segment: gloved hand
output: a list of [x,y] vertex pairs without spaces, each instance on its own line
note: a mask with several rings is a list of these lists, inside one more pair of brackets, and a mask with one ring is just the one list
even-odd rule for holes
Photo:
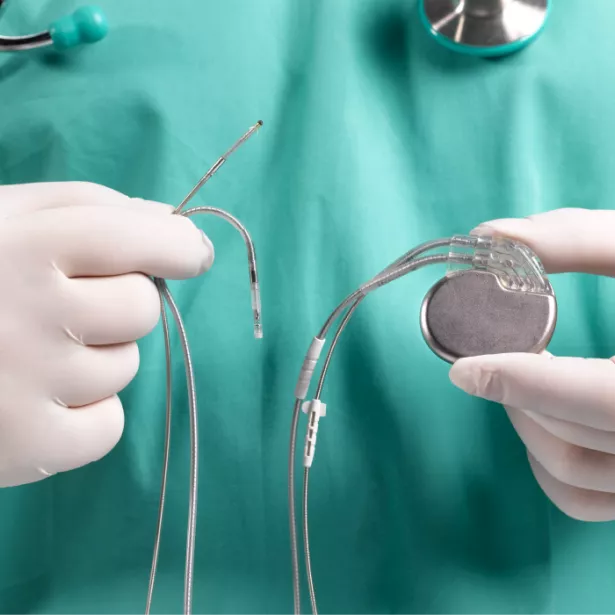
[[[543,491],[564,513],[579,520],[604,521],[615,519],[615,365],[611,359],[557,358],[545,352],[541,355],[521,354],[497,355],[459,360],[450,371],[451,381],[466,392],[504,405],[512,423],[527,448],[532,470]],[[472,233],[502,235],[519,240],[533,249],[542,260],[548,273],[575,272],[615,276],[615,211],[592,211],[577,209],[562,209],[524,219],[497,220],[480,226]]]
[[209,268],[213,260],[213,247],[207,238],[185,217],[171,216],[169,206],[129,198],[102,186],[82,183],[0,186],[0,281],[2,285],[0,305],[0,487],[27,483],[99,460],[115,446],[123,432],[124,418],[122,405],[116,394],[132,380],[138,370],[139,358],[136,341],[156,327],[161,308],[154,284],[146,275],[174,279],[193,278]]

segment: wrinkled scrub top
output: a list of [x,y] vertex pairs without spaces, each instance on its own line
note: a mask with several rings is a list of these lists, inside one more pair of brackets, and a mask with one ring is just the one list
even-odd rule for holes
[[[100,183],[136,197],[177,204],[205,170],[250,125],[262,118],[265,127],[228,162],[194,202],[227,209],[246,225],[256,244],[263,297],[264,340],[253,340],[244,244],[230,225],[208,216],[194,219],[215,243],[216,261],[211,271],[199,279],[170,284],[185,320],[193,352],[200,413],[200,487],[194,598],[194,613],[284,614],[292,611],[286,475],[288,440],[295,381],[308,344],[337,302],[400,255],[423,241],[467,232],[485,219],[523,216],[560,207],[611,208],[615,202],[615,81],[609,64],[615,53],[613,1],[556,0],[545,33],[525,51],[498,61],[453,54],[431,40],[420,23],[415,0],[225,2],[100,0],[112,26],[106,41],[71,54],[5,54],[0,57],[0,182],[5,183],[76,180]],[[612,524],[582,524],[566,517],[547,500],[532,477],[524,449],[500,406],[465,396],[448,381],[448,366],[427,349],[419,330],[419,303],[446,269],[433,266],[382,289],[365,301],[342,339],[322,397],[329,407],[321,426],[311,481],[311,547],[318,601],[322,613],[612,613],[615,609],[615,529]],[[139,613],[144,607],[158,505],[164,429],[164,347],[160,327],[140,342],[141,368],[135,380],[121,395],[126,415],[125,434],[116,448],[101,461],[37,484],[0,491],[0,611],[8,613]],[[175,393],[169,493],[153,612],[181,612],[188,495],[189,424],[179,340],[173,333]],[[607,357],[613,354],[615,286],[610,279],[563,274],[552,279],[561,309],[551,352],[561,355]],[[0,25],[6,34],[34,32],[79,3],[24,0],[9,4]]]

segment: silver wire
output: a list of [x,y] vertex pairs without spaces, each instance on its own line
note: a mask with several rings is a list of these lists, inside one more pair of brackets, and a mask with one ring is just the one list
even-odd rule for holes
[[[296,401],[293,413],[293,426],[291,430],[291,438],[289,468],[289,503],[291,534],[291,544],[295,593],[295,615],[300,615],[300,607],[297,609],[297,604],[300,600],[298,593],[300,581],[298,558],[298,549],[296,533],[296,518],[294,498],[294,471],[297,425],[300,412],[300,402]],[[306,565],[306,575],[313,615],[317,615],[315,588],[309,551],[308,506],[308,468],[305,468],[304,479],[303,512],[303,521],[304,546]],[[339,326],[325,360],[318,384],[314,399],[319,400],[324,384],[329,365],[335,348],[343,331],[364,297],[360,297],[348,310]]]
[[424,253],[440,247],[446,247],[450,246],[451,240],[450,238],[443,238],[441,239],[433,240],[420,245],[407,252],[379,273],[374,279],[381,276],[386,273],[399,268]]
[[166,378],[166,417],[163,460],[163,464],[157,525],[152,563],[145,611],[145,615],[149,615],[151,611],[160,547],[166,495],[166,489],[168,474],[171,433],[172,403],[172,380],[170,334],[165,302],[163,295],[159,292],[165,350]]
[[[449,245],[450,239],[427,242],[408,252],[346,298],[331,314],[318,334],[318,339],[324,339],[332,325],[346,307],[351,304],[339,326],[325,360],[317,388],[315,399],[320,398],[329,366],[341,335],[358,307],[369,293],[427,265],[448,262],[449,254],[430,255],[417,260],[417,256],[438,247]],[[306,573],[313,615],[318,615],[309,548],[308,468],[304,470],[303,511],[304,552],[306,563]],[[293,457],[289,462],[289,511],[291,530],[291,546],[293,566],[293,578],[299,577],[298,558],[294,557],[298,550],[296,535],[296,515],[294,501],[294,485],[295,461]],[[297,426],[302,400],[295,400],[290,440],[290,451],[294,458],[296,448]],[[300,615],[297,606],[297,582],[294,582],[295,600],[295,615]],[[465,263],[465,256],[458,259]],[[470,263],[472,257],[468,257]]]
[[250,272],[256,271],[256,257],[254,245],[250,235],[244,225],[236,218],[224,210],[215,207],[205,206],[198,206],[185,211],[181,213],[182,216],[189,217],[201,213],[214,215],[223,219],[232,225],[242,236],[246,245],[248,256],[249,266]]
[[290,530],[291,550],[293,581],[294,615],[300,615],[301,606],[300,589],[300,581],[299,560],[297,530],[295,504],[295,481],[296,445],[298,422],[300,413],[301,401],[296,399],[293,411],[289,452],[288,483],[288,497]]
[[200,206],[184,211],[180,215],[190,217],[196,214],[210,214],[223,219],[234,227],[241,235],[246,246],[248,258],[248,269],[252,299],[254,335],[258,339],[262,338],[262,332],[259,283],[255,249],[253,242],[249,233],[239,220],[227,212],[218,208],[207,206]]
[[305,468],[303,482],[303,523],[304,545],[304,552],[307,578],[308,582],[308,587],[312,611],[313,615],[318,615],[317,605],[312,573],[310,552],[309,539],[309,518],[308,514],[309,494],[309,468]]
[[156,283],[160,292],[169,306],[177,327],[184,356],[184,360],[188,393],[191,444],[190,451],[190,473],[188,519],[185,566],[184,595],[184,614],[190,615],[192,610],[193,576],[197,513],[198,493],[198,420],[196,394],[193,365],[185,327],[178,308],[164,280],[157,279]]
[[320,398],[328,370],[336,347],[342,333],[349,321],[360,304],[365,297],[363,296],[356,300],[351,306],[346,313],[338,328],[326,357],[317,387],[314,399],[319,400]]
[[[317,337],[320,339],[325,339],[328,332],[332,325],[346,307],[355,300],[364,295],[391,282],[404,276],[414,270],[430,264],[446,262],[449,258],[448,254],[439,254],[411,260],[403,265],[393,269],[387,268],[382,274],[375,277],[348,296],[343,302],[339,304],[331,314],[321,329]],[[422,248],[421,252],[425,251],[426,248]],[[464,261],[464,256],[459,258]],[[468,257],[470,263],[472,257]]]
[[[190,454],[190,478],[184,592],[184,615],[191,615],[192,605],[198,490],[198,415],[193,365],[186,331],[178,308],[164,279],[154,278],[161,302],[162,322],[165,344],[167,386],[165,439],[160,499],[154,550],[146,603],[146,615],[150,613],[158,563],[168,475],[171,430],[172,398],[171,356],[169,326],[165,308],[165,300],[168,305],[179,332],[182,347],[188,392],[189,405],[191,449]],[[182,212],[183,208],[222,165],[231,154],[262,126],[262,120],[250,129],[220,158],[172,213],[189,217],[198,213],[208,213],[224,219],[236,228],[243,237],[247,249],[253,312],[255,337],[261,338],[262,334],[259,285],[255,251],[252,240],[246,228],[234,217],[221,209],[210,207],[197,207]]]
[[219,158],[205,174],[188,194],[176,208],[173,212],[175,214],[179,214],[188,203],[223,165],[231,154],[254,134],[264,123],[260,120],[243,135],[243,136],[234,143],[228,151]]
[[[447,246],[451,243],[449,238],[427,242],[409,251],[384,269],[370,281],[373,282],[380,280],[386,275],[407,265],[418,256],[439,247]],[[364,293],[354,302],[348,310],[339,326],[325,360],[314,399],[319,400],[334,351],[341,335],[346,326],[361,302],[365,297]]]
[[[313,615],[317,615],[315,587],[313,577],[309,547],[309,517],[308,500],[309,496],[308,483],[308,474],[309,468],[305,468],[304,481],[303,509],[304,521],[304,544],[306,564],[306,576],[309,589]],[[337,330],[326,357],[317,387],[314,399],[319,400],[324,384],[330,363],[335,349],[343,331],[364,298],[366,296],[362,296],[353,303],[344,316]]]
[[[161,296],[161,301],[164,306],[164,299],[168,303],[179,331],[182,345],[188,385],[188,393],[190,409],[190,428],[191,444],[190,467],[190,488],[184,595],[184,614],[189,615],[191,611],[193,587],[194,559],[198,481],[198,433],[196,395],[192,362],[187,337],[180,313],[164,280],[156,278],[155,282]],[[245,242],[248,253],[250,279],[258,281],[255,251],[250,235],[245,228],[236,218],[220,209],[211,207],[196,207],[179,214],[188,217],[200,213],[215,215],[222,218],[234,226],[241,234]],[[155,554],[151,570],[146,613],[150,612],[155,580],[160,539],[164,510],[164,504],[159,508],[158,523],[155,544]],[[163,465],[163,481],[161,487],[161,502],[164,503],[166,491],[166,478],[168,474],[170,439],[170,425],[165,434],[165,449]],[[163,329],[166,340],[169,335],[165,317],[163,315]],[[170,364],[170,346],[167,355],[167,377],[169,380]],[[167,394],[167,418],[171,415],[171,402]],[[258,314],[258,322],[260,327],[260,314]]]

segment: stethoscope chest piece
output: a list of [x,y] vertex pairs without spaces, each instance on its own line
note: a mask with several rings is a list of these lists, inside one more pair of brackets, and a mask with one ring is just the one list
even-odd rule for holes
[[525,352],[538,353],[545,349],[553,334],[557,315],[557,305],[554,293],[550,290],[546,293],[535,293],[521,292],[504,288],[495,274],[473,269],[454,272],[438,281],[428,292],[423,301],[420,314],[421,329],[426,342],[436,355],[450,363],[464,357],[515,352]]
[[420,15],[423,23],[432,37],[438,42],[452,50],[471,55],[487,57],[503,56],[520,50],[533,41],[543,30],[548,15],[550,0],[419,0]]

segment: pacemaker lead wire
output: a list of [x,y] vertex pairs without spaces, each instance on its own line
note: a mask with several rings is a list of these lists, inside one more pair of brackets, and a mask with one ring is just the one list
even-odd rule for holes
[[[168,474],[172,409],[172,370],[169,326],[165,306],[169,307],[179,333],[182,347],[188,392],[190,420],[190,482],[184,589],[184,615],[192,614],[192,602],[194,575],[194,563],[198,494],[198,412],[192,360],[187,336],[180,312],[164,279],[154,278],[161,302],[163,332],[165,344],[166,374],[166,421],[162,476],[156,534],[145,611],[146,615],[150,614],[155,584],[162,531]],[[221,209],[210,207],[197,207],[183,211],[187,204],[227,160],[229,156],[262,126],[262,120],[252,127],[222,156],[214,164],[191,191],[175,209],[171,214],[189,217],[200,213],[213,215],[222,218],[240,232],[247,247],[251,298],[254,326],[254,335],[256,339],[262,339],[261,306],[255,249],[251,237],[245,228],[235,217]]]
[[[303,410],[308,416],[303,459],[304,474],[302,508],[304,555],[311,608],[314,615],[318,614],[312,567],[309,536],[309,475],[313,461],[320,419],[326,415],[327,408],[320,398],[332,357],[342,333],[363,299],[371,292],[427,265],[447,263],[449,267],[447,274],[430,289],[421,305],[421,329],[426,343],[436,355],[452,364],[458,358],[505,352],[542,352],[550,341],[556,322],[557,304],[553,289],[537,256],[526,246],[508,238],[495,236],[456,236],[425,243],[409,251],[342,301],[330,315],[308,349],[297,381],[290,439],[289,472],[289,507],[295,615],[299,615],[301,609],[299,563],[295,498],[295,455],[299,414]],[[342,318],[326,357],[313,400],[304,403],[328,332],[340,317]],[[422,256],[428,251],[448,246],[448,253]],[[478,317],[475,308],[477,299],[481,299]]]

